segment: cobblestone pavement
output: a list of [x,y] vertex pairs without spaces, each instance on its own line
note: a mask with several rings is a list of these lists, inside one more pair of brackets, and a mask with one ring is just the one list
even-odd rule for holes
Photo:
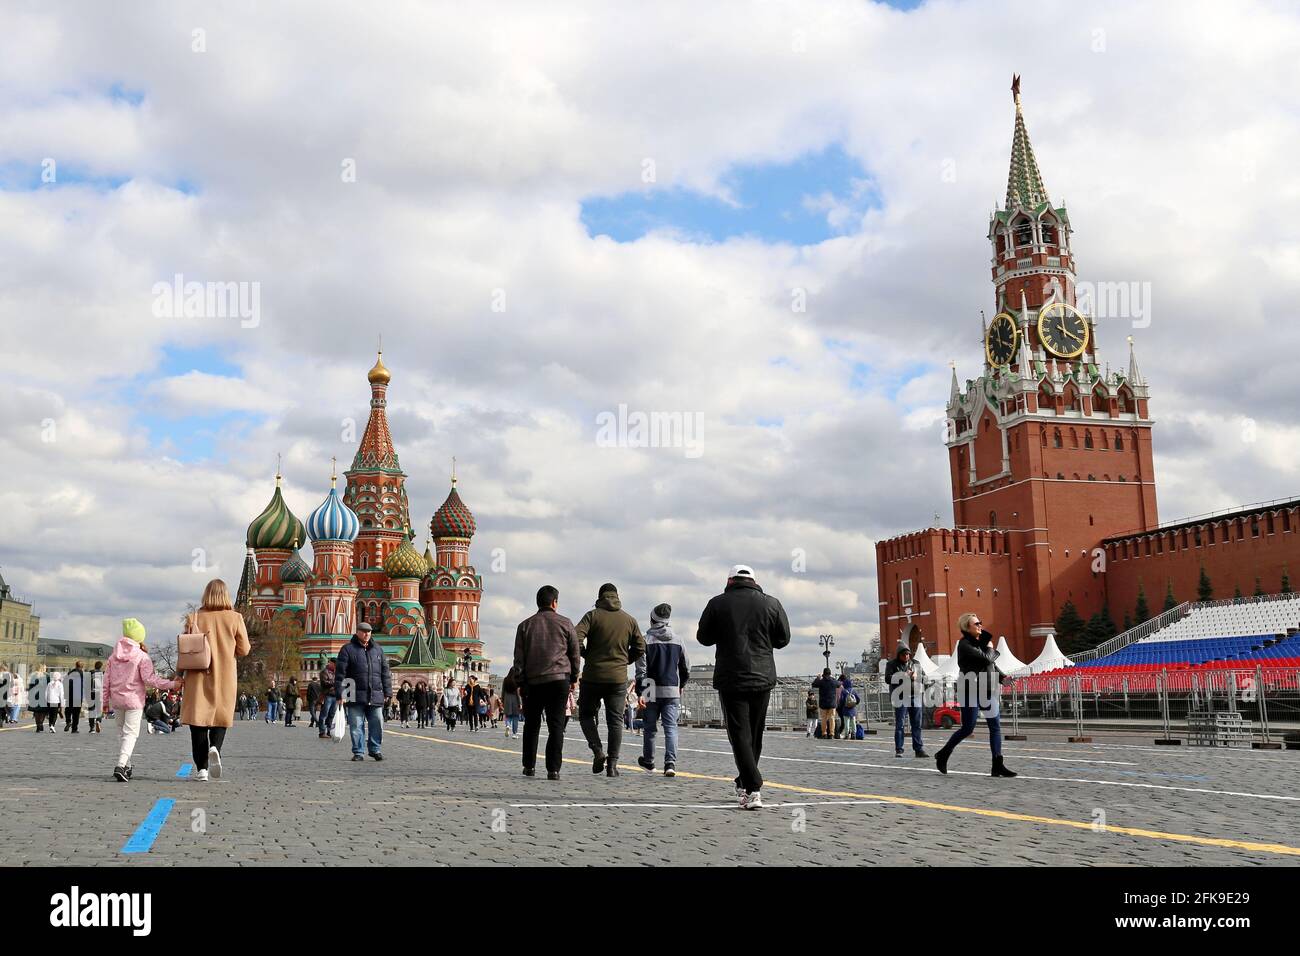
[[[886,733],[860,741],[822,741],[791,733],[769,733],[763,758],[765,810],[747,813],[734,807],[730,747],[720,730],[682,730],[677,778],[646,774],[635,766],[641,738],[626,736],[620,778],[595,777],[576,723],[569,726],[565,768],[558,783],[520,775],[519,742],[497,731],[385,729],[383,762],[351,763],[348,744],[321,740],[305,725],[290,729],[260,721],[236,723],[226,741],[224,779],[205,783],[177,775],[190,761],[188,732],[141,737],[131,784],[114,783],[110,776],[116,753],[115,725],[108,721],[103,736],[0,730],[0,865],[297,865],[339,861],[360,864],[779,864],[1282,865],[1300,864],[1300,752],[1157,748],[1149,742],[1070,744],[1052,738],[1007,744],[1006,762],[1023,775],[1013,780],[991,779],[986,741],[978,734],[958,748],[945,778],[929,759],[895,758]],[[162,798],[175,801],[150,850],[128,855],[122,848]],[[933,751],[945,736],[935,732],[926,741]]]

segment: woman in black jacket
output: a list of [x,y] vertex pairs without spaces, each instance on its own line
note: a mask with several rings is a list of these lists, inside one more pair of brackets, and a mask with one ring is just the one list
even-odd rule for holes
[[992,643],[993,635],[982,627],[978,615],[968,612],[959,616],[958,625],[963,635],[956,648],[958,666],[961,673],[957,688],[957,700],[962,714],[962,723],[935,757],[938,771],[946,775],[948,760],[956,746],[973,732],[980,714],[984,715],[989,732],[992,755],[991,775],[995,777],[1016,777],[1015,773],[1005,767],[1003,760],[999,702],[1001,675],[994,663],[999,655]]

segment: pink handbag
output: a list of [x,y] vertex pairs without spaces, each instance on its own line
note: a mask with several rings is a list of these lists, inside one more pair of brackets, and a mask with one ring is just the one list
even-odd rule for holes
[[212,661],[211,646],[206,632],[195,632],[196,624],[194,615],[188,615],[186,625],[187,631],[177,636],[177,670],[185,672],[200,671],[206,672],[210,669]]

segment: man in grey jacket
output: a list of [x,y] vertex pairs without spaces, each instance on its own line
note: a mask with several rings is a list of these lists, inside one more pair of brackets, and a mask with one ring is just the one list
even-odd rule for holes
[[524,734],[522,748],[523,775],[534,776],[541,721],[544,715],[547,724],[546,767],[548,780],[558,780],[562,762],[566,705],[571,687],[576,680],[581,663],[577,633],[571,620],[557,613],[558,589],[548,585],[539,589],[536,596],[538,611],[518,625],[516,636],[512,671],[521,688],[524,704]]

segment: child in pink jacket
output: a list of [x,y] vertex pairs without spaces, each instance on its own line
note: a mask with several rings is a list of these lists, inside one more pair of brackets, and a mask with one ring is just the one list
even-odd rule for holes
[[162,679],[156,675],[151,659],[142,646],[146,633],[142,624],[133,617],[122,621],[123,634],[109,658],[103,684],[104,708],[116,710],[120,744],[118,761],[113,772],[114,779],[120,782],[127,782],[132,775],[131,758],[140,729],[146,694],[146,686],[167,690],[178,689],[182,682]]

